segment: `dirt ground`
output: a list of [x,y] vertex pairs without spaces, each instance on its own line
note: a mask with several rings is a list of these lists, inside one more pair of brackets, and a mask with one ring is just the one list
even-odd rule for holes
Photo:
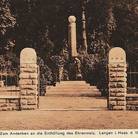
[[102,97],[59,97],[61,96],[55,97],[53,97],[49,96],[51,97],[44,96],[46,97],[41,96],[43,97],[40,97],[40,103],[39,101],[40,109],[42,110],[49,109],[53,110],[51,109],[59,109],[76,110],[99,110],[97,109],[105,110],[106,107],[107,109],[107,102],[106,98]]
[[[81,100],[78,98],[69,99],[64,97],[63,99],[58,98],[54,97],[57,99],[47,98],[41,98],[40,105],[40,109],[39,109],[32,111],[10,111],[0,112],[0,130],[27,130],[37,130],[48,129],[46,130],[53,129],[138,129],[138,112],[128,111],[109,111],[105,109],[103,110],[104,106],[107,106],[106,105],[106,99],[98,99],[82,98]],[[103,105],[103,103],[105,103],[103,107],[99,110],[98,106]],[[73,102],[68,102],[71,101]],[[56,102],[57,104],[54,103]]]
[[138,112],[118,111],[42,111],[36,110],[38,111],[22,111],[14,112],[16,111],[5,112],[1,112],[0,115],[0,130],[18,130],[29,129],[33,130],[48,129],[115,129],[138,129]]

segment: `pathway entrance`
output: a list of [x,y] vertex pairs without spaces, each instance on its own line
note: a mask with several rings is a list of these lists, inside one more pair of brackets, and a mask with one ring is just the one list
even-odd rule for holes
[[61,82],[56,84],[56,86],[51,86],[47,87],[47,91],[45,96],[41,97],[40,98],[40,110],[46,110],[55,111],[59,110],[68,111],[81,111],[102,110],[106,110],[107,108],[107,100],[105,97],[101,97],[101,93],[100,92],[97,88],[96,86],[91,86],[84,81],[61,81]]

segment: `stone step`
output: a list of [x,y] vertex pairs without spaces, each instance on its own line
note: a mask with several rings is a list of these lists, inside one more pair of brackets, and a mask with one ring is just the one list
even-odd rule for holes
[[71,88],[76,89],[80,89],[78,88],[83,89],[97,89],[97,87],[95,86],[90,86],[82,85],[78,86],[74,85],[68,86],[62,85],[64,86],[58,85],[60,86],[47,86],[46,89],[70,89]]
[[[81,88],[85,87],[85,88],[89,87],[88,88],[93,86],[87,85],[79,85],[71,84],[69,85],[56,85],[55,87],[59,88],[62,87],[62,88],[69,87],[83,87]],[[95,88],[97,87],[92,87]]]
[[50,89],[45,92],[49,93],[54,92],[60,92],[58,93],[63,92],[78,92],[76,93],[83,92],[101,92],[97,89],[75,89],[72,88],[68,89]]
[[61,84],[56,84],[56,87],[90,87],[90,85],[88,84],[65,84],[67,85]]
[[63,97],[61,96],[66,97],[64,96],[70,97],[74,97],[72,96],[77,97],[84,96],[88,97],[101,96],[101,94],[99,90],[96,86],[91,86],[84,81],[61,81],[61,82],[56,84],[56,86],[47,86],[46,89],[46,96],[58,96]]
[[70,86],[47,86],[46,89],[72,89],[70,88],[76,89],[80,89],[78,88],[83,89],[99,89],[95,86],[79,86],[74,85]]
[[63,85],[68,84],[88,84],[84,81],[62,81],[56,84],[65,84]]
[[62,85],[60,86],[65,86],[70,85],[68,86],[73,85],[78,85],[76,86],[80,85],[84,85],[85,87],[85,85],[90,86],[90,84],[89,84],[84,81],[63,81],[56,83],[56,86]]
[[99,92],[77,92],[79,93],[71,92],[66,93],[64,92],[59,92],[61,93],[57,92],[53,92],[55,93],[46,93],[46,96],[57,97],[96,97],[96,96],[100,97],[101,95],[101,93]]

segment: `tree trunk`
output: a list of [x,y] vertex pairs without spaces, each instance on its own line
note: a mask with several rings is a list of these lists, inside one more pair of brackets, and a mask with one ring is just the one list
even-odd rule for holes
[[86,0],[82,0],[82,49],[84,53],[87,53],[87,46],[88,48],[87,41],[86,28]]

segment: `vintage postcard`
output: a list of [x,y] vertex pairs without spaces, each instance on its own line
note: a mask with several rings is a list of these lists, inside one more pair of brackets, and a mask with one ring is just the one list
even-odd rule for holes
[[69,138],[74,137],[78,138],[83,137],[122,137],[131,138],[138,137],[138,47],[138,0],[61,0],[0,0],[0,137],[65,137]]

